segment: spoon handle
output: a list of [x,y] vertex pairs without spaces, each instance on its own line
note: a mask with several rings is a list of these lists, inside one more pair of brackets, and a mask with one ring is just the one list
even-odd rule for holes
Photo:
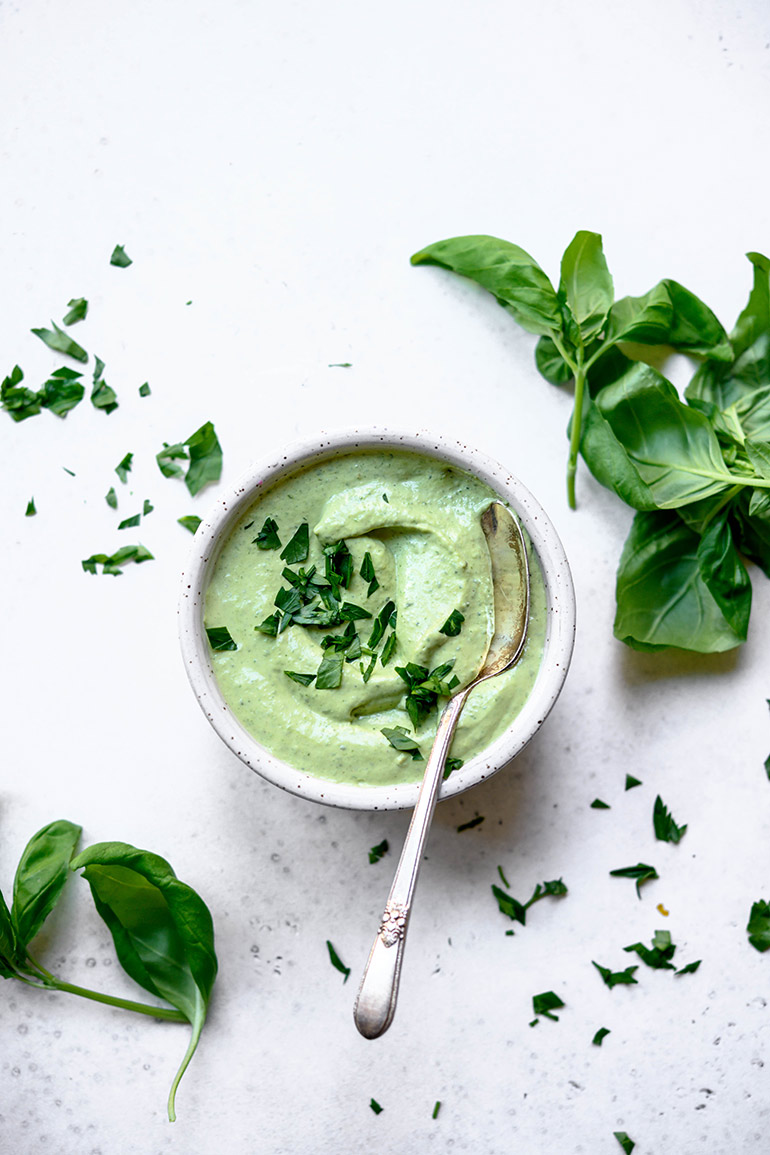
[[414,891],[425,844],[435,808],[447,756],[459,717],[468,695],[470,687],[451,698],[441,714],[434,743],[426,767],[412,818],[379,929],[372,946],[361,983],[354,1010],[354,1019],[359,1032],[367,1038],[376,1038],[385,1032],[392,1021],[395,1011],[406,934]]

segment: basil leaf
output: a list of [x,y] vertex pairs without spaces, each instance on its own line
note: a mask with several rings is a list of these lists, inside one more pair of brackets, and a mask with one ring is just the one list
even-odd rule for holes
[[170,445],[164,442],[162,450],[156,454],[156,461],[161,472],[166,477],[183,477],[184,469],[175,462],[179,460],[187,460],[189,455],[185,446],[180,443]]
[[279,631],[280,615],[276,612],[268,617],[254,629],[268,636],[275,637]]
[[387,840],[384,840],[370,849],[368,855],[370,864],[374,864],[381,860],[381,858],[389,851],[389,845]]
[[770,904],[764,900],[758,900],[752,904],[749,920],[746,927],[749,943],[760,952],[764,952],[770,949]]
[[535,350],[535,364],[541,375],[551,384],[559,386],[567,384],[572,380],[574,375],[571,367],[567,364],[551,338],[546,335],[539,337]]
[[558,298],[548,277],[530,255],[517,245],[491,236],[473,235],[449,239],[432,244],[411,257],[411,265],[437,265],[472,279],[493,294],[499,303],[509,311],[523,328],[532,333],[560,337],[562,330],[562,316]]
[[202,520],[198,515],[186,515],[177,519],[178,524],[179,524],[193,534],[196,532]]
[[564,1007],[565,1003],[553,991],[549,991],[533,996],[532,1000],[533,1006],[533,1011],[535,1015],[542,1015],[554,1021],[558,1021],[558,1016],[552,1013],[555,1010]]
[[675,966],[670,961],[676,951],[676,947],[671,941],[671,937],[669,931],[656,931],[652,943],[652,948],[645,947],[642,943],[636,943],[623,948],[625,952],[635,952],[647,966],[656,969],[676,970]]
[[324,546],[325,568],[325,576],[338,596],[340,587],[348,589],[353,575],[353,560],[348,547],[344,539]]
[[592,1045],[601,1046],[604,1039],[610,1032],[609,1028],[601,1027],[596,1032],[592,1040]]
[[642,863],[624,868],[618,868],[609,872],[611,876],[616,877],[630,878],[636,880],[636,888],[638,896],[641,897],[640,889],[641,885],[645,882],[659,877],[654,867]]
[[118,530],[122,530],[128,528],[135,528],[140,524],[141,518],[141,514],[136,514],[121,521],[118,526]]
[[652,345],[667,345],[682,352],[707,356],[717,360],[728,361],[732,356],[732,349],[724,329],[712,311],[696,296],[676,281],[665,279],[640,298],[626,297],[614,303],[610,315],[607,336],[614,342],[621,341]]
[[653,814],[653,825],[656,839],[677,844],[687,829],[687,825],[678,826],[672,817],[659,795],[655,799]]
[[70,863],[82,831],[81,827],[65,820],[58,820],[45,826],[32,837],[24,849],[15,874],[11,914],[18,942],[24,947],[35,937],[58,900],[68,876]]
[[62,367],[52,373],[50,377],[43,385],[39,393],[40,404],[58,416],[64,418],[70,410],[80,403],[85,393],[85,387],[79,382],[82,374],[67,367]]
[[133,453],[130,452],[126,454],[119,464],[115,467],[115,471],[118,475],[122,483],[127,483],[127,474],[132,470]]
[[367,643],[368,647],[373,648],[377,646],[381,640],[390,621],[391,616],[396,610],[395,604],[392,600],[388,600],[382,608],[375,619],[373,627]]
[[343,602],[340,607],[339,614],[341,620],[350,622],[354,621],[371,619],[373,615],[369,611],[350,602]]
[[613,282],[603,252],[601,235],[588,231],[578,231],[562,256],[559,294],[565,301],[579,328],[582,341],[586,344],[602,330],[614,300]]
[[84,363],[88,361],[88,353],[52,321],[53,329],[37,328],[30,331],[44,342],[48,347],[57,352],[70,356],[79,361]]
[[278,535],[278,526],[274,519],[268,517],[252,543],[257,545],[258,549],[263,550],[273,550],[281,548],[281,542]]
[[630,966],[624,970],[619,972],[613,972],[610,968],[604,967],[592,960],[592,964],[600,974],[606,986],[611,989],[618,985],[630,985],[637,984],[638,980],[633,977],[636,970],[638,970],[638,966]]
[[[599,483],[613,491],[627,504],[637,510],[651,510],[656,508],[656,499],[651,489],[645,482],[599,406],[590,399],[585,399],[583,422],[580,444],[580,451],[590,471]],[[628,372],[634,376],[646,371],[635,366]]]
[[210,421],[205,423],[183,443],[189,448],[189,465],[185,478],[185,483],[191,495],[195,496],[206,484],[220,480],[222,465],[222,450],[213,425]]
[[34,496],[28,501],[25,513],[26,517],[34,516],[38,513],[35,505]]
[[95,369],[93,377],[93,386],[90,400],[95,408],[104,410],[108,414],[114,411],[118,406],[117,393],[103,380],[104,363],[99,357],[95,357]]
[[446,780],[454,771],[460,769],[464,764],[464,760],[459,758],[451,757],[446,759],[442,780]]
[[64,326],[69,326],[86,318],[88,307],[88,301],[83,297],[68,300],[68,311],[63,320]]
[[328,950],[330,962],[334,968],[344,975],[343,984],[346,982],[351,972],[350,968],[345,966],[342,962],[334,947],[330,941],[326,939],[326,945]]
[[703,533],[697,551],[697,558],[701,577],[712,595],[726,621],[738,638],[745,640],[747,636],[752,597],[752,588],[750,578],[734,544],[728,508],[713,518]]
[[698,652],[721,652],[739,645],[742,639],[731,627],[703,578],[698,553],[700,539],[675,513],[653,511],[636,513],[619,562],[616,589],[617,608],[614,626],[615,636],[633,648],[640,650],[655,650],[672,646]]
[[284,670],[285,675],[292,680],[304,686],[310,685],[316,679],[316,674],[299,673],[292,671]]
[[16,966],[23,965],[26,959],[26,952],[17,942],[16,931],[2,892],[0,892],[0,977],[7,979],[8,978],[16,977]]
[[463,623],[465,618],[459,609],[454,609],[444,624],[440,627],[439,632],[449,637],[454,637],[459,635]]
[[386,727],[382,728],[380,732],[384,735],[391,746],[400,752],[410,753],[413,760],[418,761],[424,760],[420,748],[404,727],[400,726],[390,728]]
[[108,926],[122,967],[142,987],[170,1003],[183,1013],[193,1027],[190,1044],[172,1084],[168,1104],[169,1120],[175,1120],[174,1104],[177,1086],[196,1048],[203,1026],[217,970],[213,922],[207,906],[192,888],[179,880],[168,862],[159,856],[123,843],[98,843],[81,852],[72,862],[72,870],[81,870],[89,884],[97,911]]
[[3,381],[0,387],[0,402],[15,422],[19,422],[40,413],[41,409],[41,399],[39,394],[20,384],[24,377],[23,370],[17,365]]
[[130,266],[133,263],[131,258],[126,253],[123,245],[118,245],[115,246],[110,258],[110,265],[123,268]]
[[397,644],[397,636],[395,631],[392,631],[386,640],[381,652],[380,662],[383,667],[389,663],[395,652]]
[[379,583],[375,575],[375,571],[371,555],[367,550],[364,556],[359,572],[362,579],[368,583],[367,599],[379,588]]
[[206,627],[206,632],[211,649],[216,652],[233,651],[238,649],[237,644],[231,636],[227,627],[224,626],[220,627]]
[[296,564],[306,560],[309,552],[309,527],[307,521],[300,525],[279,555],[281,559],[286,561],[288,565]]
[[335,653],[326,653],[322,659],[316,675],[316,689],[337,689],[341,684],[343,671],[344,655]]

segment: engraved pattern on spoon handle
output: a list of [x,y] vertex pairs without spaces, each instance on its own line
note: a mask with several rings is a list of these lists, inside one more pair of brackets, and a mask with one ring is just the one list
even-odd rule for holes
[[434,744],[429,758],[384,913],[365,968],[354,1011],[354,1019],[359,1032],[367,1038],[377,1038],[390,1026],[395,1010],[405,941],[412,901],[427,836],[435,808],[446,760],[456,725],[469,692],[470,687],[451,698],[441,715]]

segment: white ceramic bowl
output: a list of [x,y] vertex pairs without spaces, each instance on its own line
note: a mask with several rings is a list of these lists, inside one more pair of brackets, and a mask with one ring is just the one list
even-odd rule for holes
[[203,623],[205,591],[221,548],[238,519],[255,498],[295,469],[358,450],[385,448],[409,450],[444,461],[479,478],[501,497],[519,517],[537,554],[545,583],[547,618],[544,653],[538,677],[526,703],[504,734],[481,754],[456,771],[442,784],[441,799],[456,795],[494,774],[514,758],[539,729],[561,691],[571,658],[575,628],[575,603],[573,582],[563,547],[548,516],[530,492],[505,468],[464,444],[425,432],[404,433],[380,428],[322,434],[317,439],[299,442],[254,466],[228,491],[223,494],[195,532],[191,556],[183,578],[179,609],[181,646],[187,673],[202,710],[222,740],[243,762],[272,783],[299,796],[337,807],[366,810],[412,808],[417,800],[418,783],[366,787],[332,781],[301,771],[273,756],[246,731],[230,711],[220,691],[213,672]]

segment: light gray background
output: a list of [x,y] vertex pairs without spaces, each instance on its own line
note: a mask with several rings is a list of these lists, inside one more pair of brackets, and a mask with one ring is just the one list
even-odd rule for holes
[[[2,414],[4,744],[0,822],[0,884],[7,893],[26,838],[57,816],[83,823],[85,843],[114,838],[158,851],[206,898],[216,921],[220,976],[200,1049],[179,1090],[177,1124],[165,1121],[166,1089],[186,1044],[186,1029],[4,982],[0,991],[0,1151],[70,1155],[467,1151],[616,1155],[615,1129],[635,1138],[637,1155],[756,1155],[767,1150],[768,966],[745,938],[750,903],[770,894],[768,873],[770,584],[757,570],[750,640],[740,652],[714,658],[633,655],[612,639],[614,572],[631,513],[580,469],[578,513],[567,510],[563,485],[570,395],[545,383],[533,368],[533,340],[475,286],[407,262],[412,252],[443,236],[486,231],[520,243],[556,278],[561,253],[578,227],[601,231],[619,297],[670,275],[701,295],[730,328],[751,287],[746,250],[770,251],[768,129],[769,20],[766,5],[655,0],[642,6],[604,2],[334,3],[159,2],[0,2],[0,231],[2,374],[19,362],[34,387],[60,362],[28,330],[62,317],[70,297],[88,296],[91,314],[72,334],[103,359],[122,406],[108,418],[85,403],[63,422],[46,413],[17,426]],[[207,509],[213,489],[191,501],[181,483],[162,479],[152,458],[162,442],[183,439],[211,418],[225,451],[224,485],[267,452],[321,428],[377,423],[459,437],[509,466],[549,509],[574,567],[579,633],[569,682],[547,726],[508,772],[439,809],[418,893],[397,1020],[382,1041],[364,1042],[352,1027],[352,1000],[395,860],[368,865],[370,845],[401,842],[407,815],[333,812],[280,793],[244,768],[209,730],[185,680],[176,642],[176,586],[191,541],[174,519]],[[82,881],[75,880],[39,945],[48,965],[70,980],[132,995]],[[590,964],[629,965],[622,948],[663,926],[672,932],[679,960],[704,959],[698,974],[677,978],[640,967],[637,987],[607,990]],[[140,537],[158,559],[117,579],[82,574],[79,559],[125,541],[102,495],[115,483],[122,517],[154,502]],[[511,939],[490,892],[500,864],[521,900],[540,879],[564,876],[570,896],[534,907],[527,927]],[[654,842],[650,813],[657,792],[689,830],[679,847]],[[558,1021],[530,1027],[532,995],[553,988],[567,1004]],[[607,871],[642,859],[661,874],[642,894]],[[347,985],[327,961],[327,937],[353,971]],[[128,487],[112,469],[128,450],[136,456]],[[127,271],[108,266],[116,242],[135,259]],[[460,835],[455,827],[478,812],[486,822]],[[599,1050],[590,1041],[600,1025],[613,1031]],[[624,794],[626,772],[645,784]],[[22,516],[33,493],[40,513]]]

